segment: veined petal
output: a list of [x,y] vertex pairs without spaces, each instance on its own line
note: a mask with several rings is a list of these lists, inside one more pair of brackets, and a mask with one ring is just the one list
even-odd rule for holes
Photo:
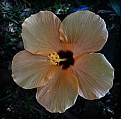
[[76,61],[74,66],[73,68],[74,72],[78,79],[79,83],[80,90],[79,93],[83,98],[89,99],[91,100],[100,98],[104,96],[109,90],[112,87],[113,83],[114,74],[114,70],[110,63],[108,62],[104,56],[104,55],[96,53],[91,53],[93,54],[86,54]]
[[61,45],[59,39],[59,29],[61,21],[60,20],[55,14],[49,11],[40,11],[39,13],[32,15],[28,18],[26,19],[22,25],[22,33],[21,33],[23,41],[24,41],[24,46],[26,50],[32,53],[37,54],[47,54],[51,52],[55,52],[59,50],[60,50]]
[[55,71],[57,67],[52,66],[51,67],[47,61],[47,57],[42,56],[38,55],[34,55],[26,51],[22,51],[18,53],[14,56],[12,63],[12,73],[13,79],[17,84],[23,88],[28,89],[34,88],[45,85],[48,81],[48,80],[54,76],[55,72]]
[[108,34],[108,32],[106,28],[106,25],[103,19],[99,16],[92,12],[88,11],[79,11],[77,12],[76,12],[67,16],[62,22],[59,30],[61,35],[60,38],[63,45],[67,50],[73,50],[74,54],[74,55],[78,55],[82,53],[98,51],[102,48],[107,40]]
[[77,79],[74,75],[70,70],[61,70],[63,71],[59,71],[56,76],[47,83],[48,84],[40,88],[38,88],[36,96],[38,102],[48,110],[48,111],[53,112],[61,112],[59,113],[63,112],[74,104],[78,95],[78,83]]

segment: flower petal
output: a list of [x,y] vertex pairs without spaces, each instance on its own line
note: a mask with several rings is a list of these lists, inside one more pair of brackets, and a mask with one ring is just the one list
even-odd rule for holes
[[99,51],[104,45],[106,41],[108,36],[108,32],[106,28],[106,25],[103,19],[99,16],[92,12],[88,11],[79,11],[74,13],[70,15],[69,15],[63,20],[59,30],[61,35],[60,37],[61,41],[65,48],[69,50],[73,50],[74,54],[77,55],[82,53],[89,52]]
[[92,100],[95,99],[103,97],[109,90],[112,87],[113,83],[114,74],[114,70],[110,63],[108,62],[104,56],[104,55],[96,53],[91,53],[93,54],[87,54],[81,57],[75,62],[75,66],[73,68],[74,72],[77,77],[79,81],[79,85],[80,89],[79,94],[84,98]]
[[36,88],[37,87],[45,85],[49,79],[53,77],[56,69],[54,66],[50,66],[48,62],[47,63],[47,58],[43,56],[38,55],[34,55],[26,51],[22,51],[18,53],[14,56],[12,64],[12,75],[15,82],[20,86],[26,89]]
[[55,52],[59,50],[60,50],[61,45],[59,39],[59,29],[61,21],[60,20],[55,14],[49,11],[40,11],[39,13],[32,15],[28,18],[26,19],[22,25],[22,35],[21,33],[24,42],[24,46],[26,50],[32,53],[41,54],[47,54],[54,51]]
[[38,102],[48,110],[48,111],[53,112],[63,112],[74,104],[78,95],[78,82],[76,78],[73,73],[69,70],[63,70],[61,71],[63,72],[59,71],[56,76],[47,83],[48,84],[40,88],[38,88],[36,96]]

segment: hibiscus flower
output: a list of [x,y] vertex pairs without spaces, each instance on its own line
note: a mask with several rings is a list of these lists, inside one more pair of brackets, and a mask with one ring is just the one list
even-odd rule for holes
[[49,11],[40,11],[39,13],[32,15],[23,22],[22,27],[22,37],[24,44],[25,50],[21,51],[22,52],[17,53],[13,59],[12,66],[12,75],[14,80],[17,84],[23,88],[28,89],[37,88],[36,98],[39,103],[46,108],[49,112],[63,112],[74,104],[76,100],[78,95],[86,99],[91,100],[98,99],[106,95],[106,94],[113,85],[114,71],[113,67],[111,65],[107,60],[103,54],[97,53],[93,53],[100,50],[101,50],[107,40],[108,36],[108,32],[106,28],[106,24],[102,18],[94,13],[89,11],[80,11],[73,13],[69,15],[61,22],[59,18],[53,13]]

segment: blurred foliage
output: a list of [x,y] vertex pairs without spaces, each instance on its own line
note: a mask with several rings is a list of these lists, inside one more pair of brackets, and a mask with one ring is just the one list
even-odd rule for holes
[[[44,0],[1,0],[0,5],[0,119],[11,119],[15,118],[20,119],[50,119],[91,119],[121,119],[121,81],[120,77],[121,71],[121,17],[119,17],[121,12],[121,4],[120,6],[121,1],[117,1],[111,0],[110,1],[104,0],[84,0],[86,1],[80,0],[50,0],[52,1]],[[18,52],[24,49],[22,40],[21,35],[21,25],[25,19],[31,15],[40,11],[41,10],[48,10],[52,11],[62,20],[69,14],[79,10],[84,10],[86,9],[91,10],[102,17],[105,21],[109,32],[109,36],[108,41],[104,47],[100,52],[103,53],[113,66],[115,70],[114,86],[106,96],[98,100],[91,101],[85,100],[79,96],[76,103],[73,107],[72,107],[62,114],[52,114],[47,111],[41,106],[37,102],[35,98],[36,89],[30,90],[25,90],[16,85],[13,81],[11,75],[11,64],[13,56]]]
[[112,6],[112,7],[121,18],[121,1],[119,0],[110,0],[110,2]]

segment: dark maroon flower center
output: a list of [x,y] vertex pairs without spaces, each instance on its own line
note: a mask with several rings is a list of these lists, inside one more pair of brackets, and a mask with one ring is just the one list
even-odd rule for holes
[[61,66],[62,64],[62,68],[65,69],[69,68],[71,65],[74,65],[74,61],[73,54],[71,51],[60,51],[56,53],[59,55],[60,59],[67,59],[64,61],[60,61],[59,65]]

